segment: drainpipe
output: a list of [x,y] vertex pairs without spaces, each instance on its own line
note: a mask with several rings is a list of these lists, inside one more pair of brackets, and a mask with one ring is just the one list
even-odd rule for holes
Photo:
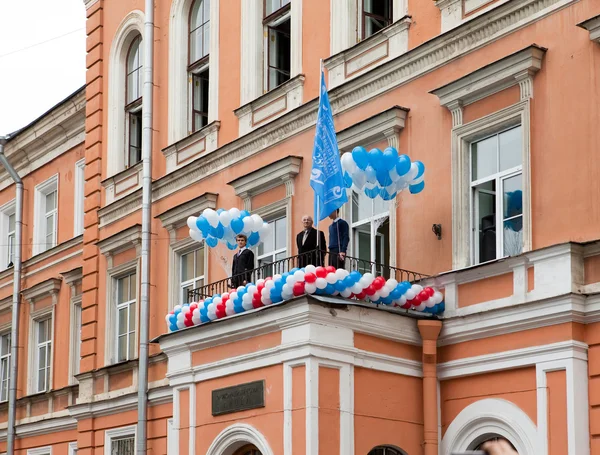
[[8,161],[4,153],[4,147],[7,141],[7,137],[0,137],[0,163],[7,171],[15,183],[16,187],[15,230],[15,247],[13,253],[13,294],[12,315],[11,338],[11,354],[10,369],[8,411],[7,446],[7,454],[12,455],[14,451],[16,412],[18,360],[20,299],[21,283],[21,258],[22,234],[23,183],[18,174]]
[[423,390],[424,439],[424,455],[438,455],[438,407],[437,384],[437,341],[442,325],[441,321],[425,320],[418,320],[418,327],[422,340]]
[[137,455],[146,455],[147,447],[147,405],[149,342],[149,320],[150,254],[151,213],[152,191],[152,153],[153,99],[153,67],[154,35],[154,0],[145,0],[145,24],[143,42],[144,59],[143,78],[142,135],[142,158],[143,162],[142,193],[142,225],[140,311],[140,341],[138,383],[138,413],[137,436]]

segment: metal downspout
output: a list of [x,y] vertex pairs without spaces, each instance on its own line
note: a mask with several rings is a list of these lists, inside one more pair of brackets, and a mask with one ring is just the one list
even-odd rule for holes
[[145,0],[145,22],[143,42],[144,62],[143,74],[142,123],[142,159],[143,163],[142,192],[142,228],[141,261],[140,317],[139,325],[140,329],[140,340],[138,382],[138,404],[137,455],[146,455],[147,449],[147,405],[149,341],[149,313],[150,265],[150,238],[151,232],[152,172],[153,94],[153,62],[154,40],[154,0]]
[[0,137],[0,162],[9,174],[15,183],[16,187],[15,228],[15,247],[13,253],[14,257],[13,262],[13,300],[12,311],[11,344],[10,374],[9,383],[8,412],[7,445],[7,454],[12,455],[14,452],[16,413],[18,359],[20,299],[21,283],[21,275],[22,221],[23,193],[23,184],[21,179],[18,174],[8,161],[4,153],[4,147],[7,141],[6,137]]

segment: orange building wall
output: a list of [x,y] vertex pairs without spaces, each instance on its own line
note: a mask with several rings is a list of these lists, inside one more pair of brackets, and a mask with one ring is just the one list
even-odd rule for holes
[[340,370],[333,368],[321,367],[319,369],[319,391],[318,396],[319,410],[318,414],[319,434],[319,453],[339,453],[340,449],[340,410],[340,398],[339,394],[340,386]]
[[585,336],[585,342],[589,345],[588,356],[588,366],[589,382],[588,386],[590,413],[591,455],[600,455],[600,323],[586,325]]
[[548,431],[548,441],[549,455],[559,455],[568,453],[568,442],[567,401],[566,390],[567,384],[566,373],[565,369],[560,371],[547,372],[547,393],[548,407],[547,411]]

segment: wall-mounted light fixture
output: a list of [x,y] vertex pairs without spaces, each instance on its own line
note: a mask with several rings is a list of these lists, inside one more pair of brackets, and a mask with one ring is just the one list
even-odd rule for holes
[[432,227],[432,232],[436,235],[438,240],[441,240],[442,234],[442,225],[440,224],[433,224]]

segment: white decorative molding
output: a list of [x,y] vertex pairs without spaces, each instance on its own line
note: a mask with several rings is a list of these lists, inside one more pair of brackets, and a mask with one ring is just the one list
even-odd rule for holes
[[107,111],[108,115],[107,128],[107,158],[106,176],[113,176],[125,169],[125,146],[126,142],[125,137],[126,126],[125,109],[126,96],[125,92],[126,82],[126,60],[129,48],[134,39],[141,35],[143,40],[145,16],[141,10],[133,10],[126,15],[118,27],[112,40],[107,64],[108,68],[108,100]]
[[462,6],[463,0],[437,0],[435,3],[441,12],[441,33],[444,33],[456,27],[461,23],[463,16]]
[[175,230],[186,225],[187,223],[187,218],[191,216],[199,216],[200,213],[207,208],[215,209],[218,196],[218,194],[208,192],[200,195],[191,200],[178,205],[167,210],[155,216],[157,218],[161,221],[162,226],[168,231],[171,236]]
[[275,455],[265,437],[255,428],[249,424],[241,423],[235,423],[224,430],[215,438],[208,449],[206,455],[232,455],[240,448],[248,444],[253,444],[262,455]]
[[340,52],[324,60],[324,65],[329,74],[329,89],[333,88],[403,54],[408,51],[408,30],[412,21],[409,16],[405,16],[371,36],[348,49]]
[[84,4],[85,4],[86,10],[90,8],[100,0],[83,0]]
[[77,453],[77,441],[73,442],[70,442],[68,448],[68,455],[76,455]]
[[52,302],[54,306],[57,302],[57,295],[61,285],[61,280],[56,278],[50,278],[23,290],[22,293],[23,298],[31,304],[33,304],[39,300],[45,298],[49,296],[52,297]]
[[577,24],[577,26],[586,30],[589,32],[590,40],[594,41],[600,45],[600,15],[599,15]]
[[[576,0],[513,0],[495,8],[483,17],[474,18],[465,26],[435,38],[382,65],[378,69],[346,82],[342,87],[330,91],[330,100],[334,116],[413,80],[533,22],[541,19],[574,2]],[[315,99],[302,105],[286,115],[273,121],[268,128],[259,128],[246,135],[220,147],[213,152],[153,182],[153,202],[160,200],[237,163],[241,162],[315,126],[319,101]],[[110,207],[102,208],[99,212],[101,226],[119,220],[141,208],[141,190],[139,200],[125,198]],[[243,46],[247,46],[248,36],[242,31],[241,35]],[[240,79],[245,84],[252,74],[244,72],[246,77]],[[243,9],[254,2],[242,2]],[[243,16],[242,27],[247,23]]]
[[133,226],[97,242],[97,246],[102,254],[108,257],[113,256],[122,251],[135,247],[138,254],[141,247],[141,237],[142,229],[141,225],[137,224]]
[[470,13],[486,5],[491,3],[496,0],[464,0],[464,13],[465,15]]
[[399,143],[398,135],[404,128],[406,119],[409,109],[399,106],[395,106],[389,109],[338,132],[336,135],[340,152],[342,153],[350,151],[357,145],[367,146],[374,143],[386,140],[393,143]]
[[27,455],[52,455],[52,446],[44,446],[46,447],[41,447],[30,449],[27,450]]
[[65,283],[72,288],[77,282],[81,281],[82,277],[82,266],[80,266],[65,272],[60,273]]
[[218,134],[220,127],[220,121],[214,121],[201,129],[162,150],[166,160],[166,172],[167,174],[185,165],[191,161],[212,152],[217,149],[218,141]]
[[256,98],[252,101],[238,108],[234,112],[239,120],[239,136],[242,136],[280,117],[286,113],[299,107],[303,101],[303,88],[305,79],[304,75],[299,74],[263,95]]
[[452,128],[455,128],[463,124],[463,105],[460,100],[456,100],[449,103],[446,107],[450,110],[452,117]]
[[108,205],[119,199],[132,193],[141,188],[142,182],[142,177],[143,163],[140,161],[134,165],[111,176],[101,182],[101,183],[105,190],[105,204]]
[[[440,98],[440,104],[451,110],[459,103],[463,106],[467,105],[510,87],[519,84],[522,90],[521,99],[532,98],[532,87],[530,79],[542,66],[542,62],[546,49],[535,45],[531,46],[479,69],[459,79],[434,90],[430,92]],[[524,86],[521,82],[530,81]]]
[[[193,0],[175,0],[171,3],[169,29],[169,51],[168,106],[168,143],[171,144],[185,138],[191,133],[190,100],[189,92],[190,88],[188,68],[189,16]],[[213,123],[218,117],[219,81],[219,31],[220,23],[219,16],[220,0],[210,0],[210,17],[209,78],[208,123]],[[214,142],[216,148],[216,131],[207,142]]]
[[240,101],[242,105],[250,102],[263,94],[263,27],[262,23],[263,17],[263,2],[255,1],[241,2],[240,59],[240,74],[244,76],[240,78]]
[[546,453],[539,451],[537,428],[525,412],[516,405],[506,400],[494,398],[478,400],[464,408],[449,425],[443,438],[440,453],[447,454],[458,452],[463,452],[474,449],[473,445],[482,442],[481,438],[491,434],[498,434],[509,440],[515,447],[520,455],[541,455]]
[[253,171],[247,173],[243,176],[227,183],[232,186],[236,195],[245,200],[281,185],[285,184],[287,198],[293,194],[293,181],[300,171],[302,161],[302,157],[298,156],[288,156],[275,162]]
[[[137,428],[134,424],[130,426],[122,427],[113,429],[109,429],[105,431],[104,440],[104,455],[111,455],[114,453],[112,449],[112,441],[114,438],[133,436],[135,441],[137,438],[136,432]],[[134,446],[137,447],[137,444],[134,443]]]
[[[18,174],[23,178],[38,169],[85,141],[85,86],[56,105],[50,110],[24,128],[12,134],[5,147],[5,155]],[[0,190],[10,187],[14,183],[4,168],[0,168]]]

